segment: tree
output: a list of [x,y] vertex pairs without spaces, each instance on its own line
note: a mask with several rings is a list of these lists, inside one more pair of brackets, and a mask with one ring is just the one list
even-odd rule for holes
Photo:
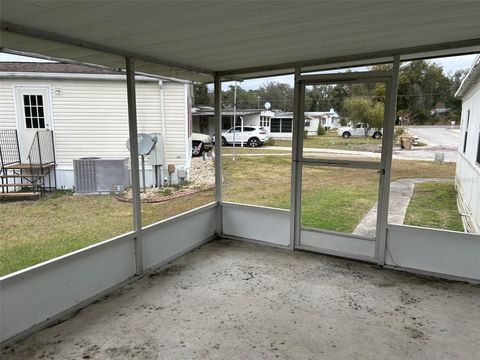
[[336,112],[342,115],[344,115],[344,102],[349,96],[349,87],[343,84],[336,84],[331,91],[330,95],[331,99],[330,102],[332,108],[334,108]]
[[[247,91],[237,85],[237,109],[252,109],[257,107],[257,97],[253,91]],[[230,85],[228,90],[222,92],[222,106],[229,109],[233,108],[234,97],[235,87],[234,85]]]
[[310,89],[306,89],[305,98],[305,111],[328,111],[332,106],[332,95],[333,85],[315,85]]
[[193,86],[194,100],[194,105],[209,105],[210,103],[210,97],[208,92],[208,88],[206,84],[194,84]]
[[383,103],[371,99],[367,97],[351,97],[344,101],[344,109],[353,125],[360,123],[366,124],[365,131],[366,138],[371,128],[383,128],[384,111],[384,107]]
[[372,128],[379,128],[377,129],[383,128],[384,116],[384,111],[385,111],[383,103],[374,101],[372,106],[370,107],[367,115],[369,120],[368,121],[369,129]]
[[397,105],[397,110],[407,114],[409,118],[418,123],[423,122],[431,122],[435,120],[431,117],[430,112],[439,101],[443,102],[447,104],[454,104],[454,85],[452,80],[443,73],[443,69],[440,65],[422,60],[416,60],[407,63],[400,68]]
[[458,69],[450,76],[450,80],[452,84],[453,91],[456,92],[459,88],[464,78],[468,73],[469,69]]
[[453,121],[459,121],[461,112],[462,100],[454,95],[459,88],[463,79],[468,74],[468,69],[460,69],[456,71],[450,76],[450,80],[452,85],[452,95],[448,96],[445,102],[447,108],[450,108],[454,115],[452,118]]
[[293,111],[293,89],[287,84],[271,81],[273,82],[268,82],[263,85],[257,90],[256,95],[260,96],[260,100],[262,104],[266,102],[270,102],[273,109],[280,109],[284,111]]

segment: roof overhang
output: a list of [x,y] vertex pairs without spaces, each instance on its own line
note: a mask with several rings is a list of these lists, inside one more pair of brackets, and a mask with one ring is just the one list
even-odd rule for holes
[[239,79],[287,74],[300,67],[305,71],[312,71],[385,62],[391,61],[393,56],[400,55],[402,60],[478,52],[480,48],[480,30],[476,14],[480,13],[480,2],[441,2],[379,1],[255,2],[233,1],[176,2],[74,1],[65,2],[33,0],[22,1],[2,0],[1,5],[1,49],[6,52],[40,54],[50,59],[61,59],[125,69],[125,56],[134,57],[137,71],[170,77],[209,83],[216,72],[225,79]]
[[474,61],[467,74],[464,78],[459,88],[455,94],[455,96],[460,97],[464,95],[470,88],[480,77],[480,55],[477,55],[477,56]]

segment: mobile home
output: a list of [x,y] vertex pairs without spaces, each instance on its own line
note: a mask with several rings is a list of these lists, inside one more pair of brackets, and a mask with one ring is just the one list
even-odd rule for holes
[[[129,135],[128,130],[128,112],[125,74],[101,68],[74,64],[3,62],[0,66],[0,130],[15,130],[1,134],[17,134],[20,162],[27,162],[34,135],[37,131],[52,130],[57,188],[72,188],[74,184],[74,171],[73,160],[81,158],[90,157],[126,159],[130,156],[126,144]],[[163,157],[160,169],[162,182],[166,179],[176,181],[176,171],[181,170],[189,170],[191,154],[191,120],[190,116],[191,82],[174,79],[149,76],[138,76],[136,82],[138,125],[138,133],[156,133]],[[146,163],[146,185],[153,185],[152,169],[147,156]],[[168,175],[166,168],[170,164],[175,165],[175,172]]]
[[463,81],[455,96],[462,97],[462,113],[461,132],[456,169],[456,185],[458,193],[458,203],[466,231],[474,233],[480,233],[480,81],[480,56],[477,56],[469,72]]

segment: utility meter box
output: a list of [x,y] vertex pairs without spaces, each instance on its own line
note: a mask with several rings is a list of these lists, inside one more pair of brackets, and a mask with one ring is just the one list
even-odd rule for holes
[[184,180],[187,176],[187,171],[184,169],[178,169],[177,172],[177,177],[182,180]]
[[166,160],[165,161],[165,156],[163,140],[162,135],[158,133],[150,133],[151,136],[156,138],[156,142],[155,145],[149,155],[151,165],[161,166],[165,166]]

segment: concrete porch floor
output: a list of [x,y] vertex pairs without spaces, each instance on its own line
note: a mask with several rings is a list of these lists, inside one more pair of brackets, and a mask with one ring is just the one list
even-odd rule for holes
[[303,252],[294,252],[246,243],[223,240],[211,243],[181,258],[155,273],[149,275],[81,311],[69,320],[44,330],[4,351],[0,359],[309,359],[474,359],[480,354],[480,286],[437,280],[378,268],[374,266]]

